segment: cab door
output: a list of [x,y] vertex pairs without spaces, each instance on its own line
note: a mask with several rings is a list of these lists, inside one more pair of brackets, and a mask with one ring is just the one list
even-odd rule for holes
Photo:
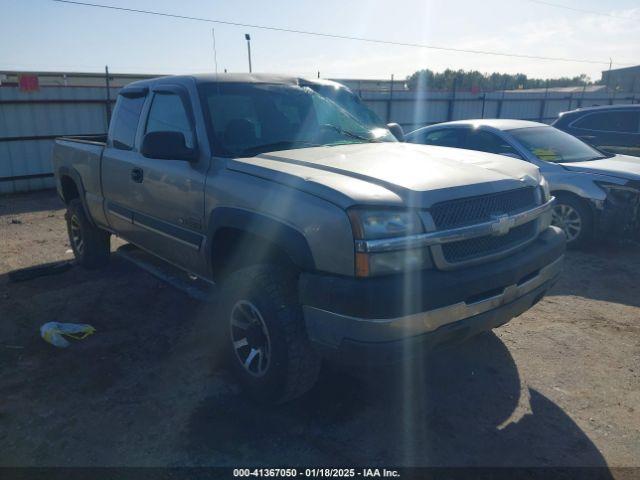
[[126,240],[141,245],[144,239],[145,230],[133,223],[133,210],[137,202],[136,198],[140,195],[139,184],[134,181],[140,158],[140,154],[136,146],[136,140],[142,112],[148,97],[148,88],[126,87],[119,92],[110,126],[107,145],[103,154],[101,165],[101,175],[105,217],[111,229]]
[[141,246],[177,265],[196,273],[206,274],[206,266],[202,259],[202,250],[205,238],[204,227],[204,191],[206,175],[211,158],[199,149],[193,109],[187,90],[182,86],[162,85],[152,89],[146,115],[141,126],[138,141],[141,147],[147,134],[154,132],[178,132],[184,135],[185,146],[200,152],[191,160],[175,158],[162,159],[146,157],[142,151],[135,162],[136,192],[133,205],[133,225],[142,230]]

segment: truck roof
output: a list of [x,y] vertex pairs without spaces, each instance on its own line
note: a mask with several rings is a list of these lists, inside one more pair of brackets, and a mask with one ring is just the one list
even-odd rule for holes
[[319,79],[307,79],[299,77],[279,74],[257,73],[204,73],[202,74],[178,75],[166,76],[142,80],[131,83],[124,87],[125,89],[131,87],[140,87],[153,84],[164,83],[177,83],[190,80],[199,83],[227,83],[262,84],[301,85],[301,83],[323,85],[346,88],[343,84],[329,80]]

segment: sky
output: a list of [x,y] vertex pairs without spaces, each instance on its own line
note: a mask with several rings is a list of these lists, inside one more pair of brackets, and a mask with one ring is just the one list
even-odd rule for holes
[[53,2],[49,0],[0,0],[0,70],[94,72],[103,71],[106,64],[112,73],[137,73],[174,74],[215,71],[212,28],[215,32],[218,71],[245,72],[248,68],[245,32],[251,35],[253,71],[315,76],[319,70],[322,78],[404,78],[419,69],[476,69],[482,72],[524,73],[531,77],[549,78],[586,74],[596,81],[613,59],[613,68],[640,63],[640,0],[546,0],[555,4],[598,13],[585,13],[552,6],[532,0],[380,0],[358,1],[316,0],[85,0],[96,3],[251,24],[464,49],[496,51],[526,55],[596,60],[598,64],[538,60],[435,50],[320,37],[114,11]]

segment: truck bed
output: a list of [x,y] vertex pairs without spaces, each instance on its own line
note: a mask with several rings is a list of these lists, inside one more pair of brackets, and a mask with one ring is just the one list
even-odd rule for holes
[[52,157],[54,170],[58,179],[58,190],[63,194],[61,180],[66,176],[73,180],[80,190],[80,194],[92,218],[99,223],[104,223],[105,219],[102,204],[101,169],[102,155],[106,145],[106,135],[88,135],[84,136],[60,137],[55,140]]
[[66,136],[58,137],[55,141],[62,140],[72,142],[99,144],[102,146],[106,145],[107,138],[107,134],[93,135],[86,135],[70,136]]

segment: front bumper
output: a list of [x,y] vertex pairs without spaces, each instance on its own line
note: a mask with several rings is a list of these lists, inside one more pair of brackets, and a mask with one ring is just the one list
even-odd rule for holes
[[384,363],[390,362],[407,351],[405,344],[418,342],[428,347],[467,337],[503,324],[525,311],[540,299],[558,278],[562,267],[565,244],[563,231],[551,226],[523,251],[498,261],[454,271],[429,270],[402,275],[365,279],[346,278],[315,274],[302,274],[300,281],[300,294],[309,338],[326,354],[349,362],[363,359],[362,351],[373,351],[374,355],[364,355],[368,364],[371,359]]
[[606,199],[595,206],[595,219],[594,232],[596,236],[604,238],[613,235],[617,238],[632,238],[636,239],[640,238],[640,196],[632,201],[619,201],[609,195]]

